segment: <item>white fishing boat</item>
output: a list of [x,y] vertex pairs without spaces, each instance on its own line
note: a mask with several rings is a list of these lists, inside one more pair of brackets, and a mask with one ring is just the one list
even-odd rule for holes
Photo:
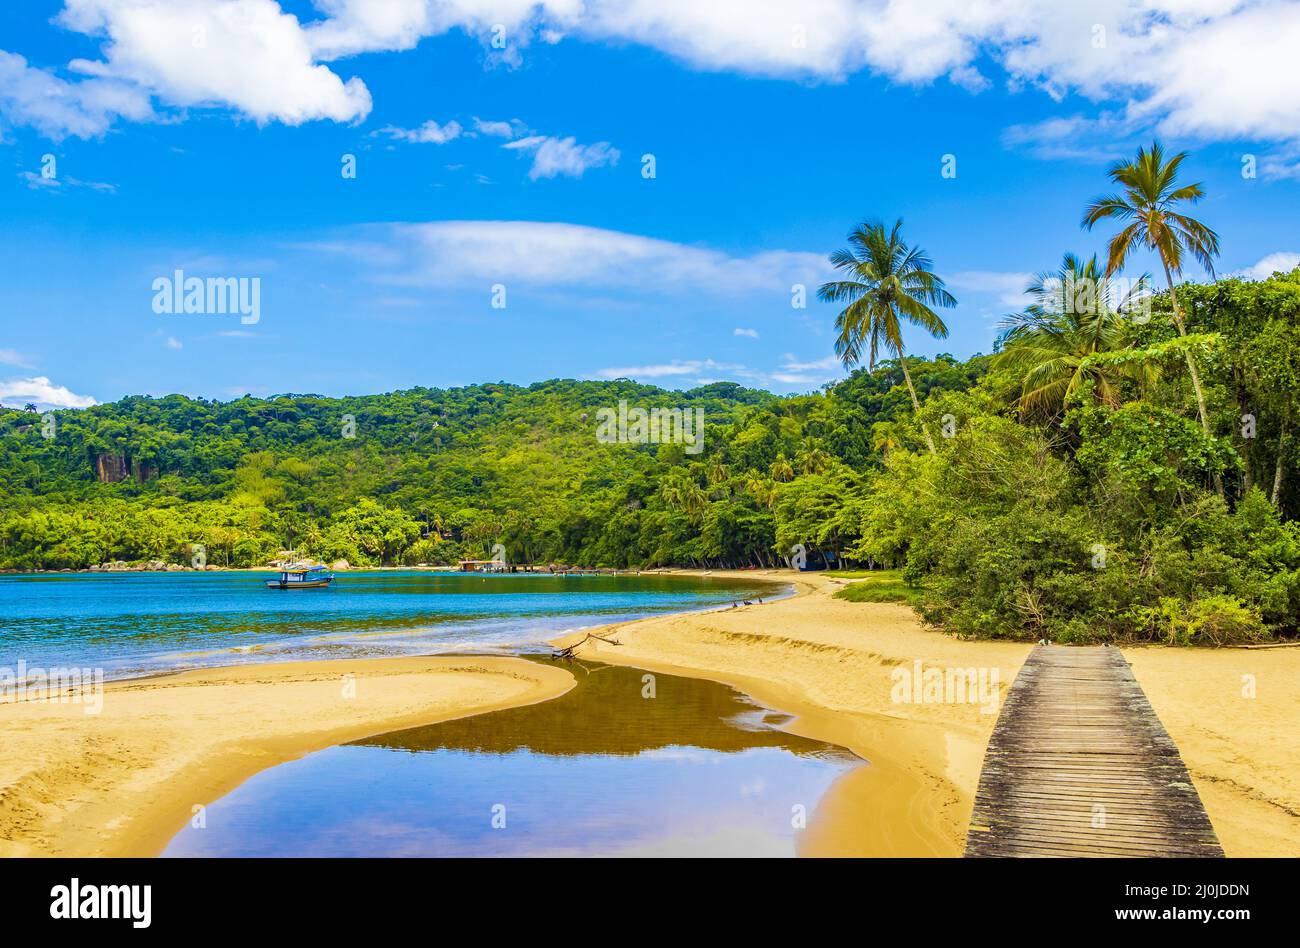
[[280,590],[295,589],[324,588],[329,586],[335,575],[322,565],[293,564],[280,570],[279,579],[266,581],[267,588]]

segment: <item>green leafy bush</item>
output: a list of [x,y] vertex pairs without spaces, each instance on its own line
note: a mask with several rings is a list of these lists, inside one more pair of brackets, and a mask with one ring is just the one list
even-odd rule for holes
[[1162,598],[1157,606],[1134,608],[1132,615],[1133,622],[1145,632],[1145,637],[1171,645],[1219,646],[1265,639],[1268,635],[1257,608],[1251,607],[1235,597],[1217,595],[1191,601],[1173,598]]

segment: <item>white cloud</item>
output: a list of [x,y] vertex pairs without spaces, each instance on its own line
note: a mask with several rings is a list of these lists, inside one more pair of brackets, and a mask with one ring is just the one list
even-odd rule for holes
[[755,339],[759,338],[759,334],[755,329],[738,327],[733,330],[733,335],[739,337],[746,337]]
[[698,360],[674,361],[664,364],[606,368],[598,370],[597,375],[606,378],[646,378],[655,379],[685,376],[698,376],[703,371],[718,372],[729,372],[744,371],[743,366],[718,363],[711,359]]
[[475,117],[473,121],[475,131],[488,136],[510,139],[524,132],[526,128],[517,118],[509,121],[501,121],[485,120]]
[[946,283],[950,289],[991,296],[1001,306],[1013,309],[1021,309],[1026,303],[1025,287],[1033,280],[1033,274],[1021,272],[975,271],[962,271],[953,274],[946,278]]
[[694,385],[704,385],[719,381],[742,381],[746,384],[788,389],[816,387],[844,376],[844,371],[838,358],[833,356],[813,361],[799,362],[794,355],[786,354],[783,365],[771,371],[757,369],[740,364],[718,362],[712,359],[673,360],[665,363],[604,368],[594,373],[601,378],[628,378],[654,380],[687,378]]
[[812,370],[837,370],[842,366],[838,356],[832,355],[810,362],[801,362],[792,354],[786,354],[783,370],[788,371],[800,372]]
[[1012,125],[1003,131],[1002,140],[1004,147],[1025,149],[1040,158],[1051,159],[1075,159],[1101,163],[1113,161],[1129,155],[1136,147],[1133,138],[1139,129],[1134,123],[1110,113],[1104,113],[1094,118],[1080,115],[1054,117],[1037,123]]
[[563,139],[547,136],[531,136],[506,143],[502,148],[533,153],[534,159],[529,174],[530,179],[553,178],[560,175],[581,178],[586,171],[595,168],[616,165],[621,153],[607,142],[600,142],[589,145],[579,145],[572,136]]
[[25,181],[31,190],[52,190],[66,186],[76,188],[85,188],[106,193],[117,193],[117,186],[107,183],[88,181],[69,176],[61,178],[57,177],[49,177],[29,171],[19,172],[19,177]]
[[1150,93],[1131,104],[1135,113],[1157,119],[1160,129],[1170,134],[1190,135],[1206,139],[1259,136],[1276,139],[1300,138],[1300,21],[1300,5],[1290,1],[1249,4],[1201,4],[1207,7],[1238,7],[1227,16],[1192,22],[1185,30],[1173,29],[1167,43],[1155,42],[1157,53],[1142,74]]
[[172,336],[168,336],[165,342],[166,347],[173,350],[179,350],[183,349],[183,345],[179,340]]
[[780,368],[767,375],[765,380],[768,385],[779,384],[789,386],[816,386],[843,377],[844,369],[840,359],[834,355],[811,361],[800,361],[794,354],[786,353]]
[[382,282],[411,285],[483,287],[493,284],[620,289],[634,292],[706,294],[710,296],[768,295],[788,305],[788,289],[793,282],[812,284],[827,276],[830,268],[822,254],[777,250],[740,257],[713,249],[610,230],[565,223],[518,221],[444,221],[424,223],[378,224],[352,229],[343,239],[311,245],[306,249],[330,252],[362,262]]
[[314,0],[314,5],[329,18],[306,27],[309,44],[317,58],[330,60],[372,50],[406,50],[414,47],[422,37],[440,31],[441,21],[435,17],[434,5],[424,0]]
[[562,35],[591,41],[632,42],[660,50],[695,68],[758,75],[839,81],[865,68],[905,83],[925,83],[944,78],[977,93],[993,82],[980,68],[994,67],[1011,86],[1034,84],[1059,99],[1076,92],[1095,101],[1117,103],[1130,121],[1173,134],[1197,135],[1210,139],[1252,135],[1286,141],[1300,137],[1300,7],[1289,0],[1097,0],[1085,5],[1019,0],[805,0],[796,6],[784,0],[454,0],[421,3],[417,0],[324,0],[319,5],[339,18],[325,33],[346,29],[348,40],[334,45],[345,50],[409,48],[416,33],[432,35],[456,28],[484,37],[494,23],[503,25],[513,53],[536,37],[553,43]]
[[68,137],[91,138],[102,134],[119,117],[140,121],[150,119],[153,113],[147,95],[137,88],[115,80],[95,79],[70,82],[49,71],[30,66],[24,57],[0,49],[0,117],[10,124],[31,126],[43,135],[57,141]]
[[0,402],[9,401],[19,403],[34,403],[40,408],[85,408],[97,404],[96,400],[89,396],[77,395],[65,387],[53,384],[49,378],[41,376],[0,382]]
[[1236,272],[1231,275],[1250,280],[1266,280],[1276,272],[1289,273],[1300,265],[1300,253],[1292,252],[1276,252],[1266,256],[1252,266]]
[[1300,142],[1290,143],[1275,151],[1258,157],[1258,166],[1260,175],[1267,178],[1289,179],[1300,180]]
[[29,171],[24,171],[19,173],[19,177],[27,182],[29,189],[36,190],[44,190],[55,189],[61,186],[60,181],[55,177],[49,177]]
[[1096,0],[1086,5],[1027,0],[833,0],[611,0],[314,0],[321,17],[304,24],[273,0],[66,0],[59,24],[103,41],[101,61],[75,60],[71,68],[93,78],[72,83],[18,60],[5,63],[0,105],[9,120],[29,124],[52,136],[101,134],[118,116],[136,120],[150,116],[150,96],[173,106],[228,106],[261,122],[354,121],[370,112],[370,94],[359,78],[345,80],[325,63],[363,52],[412,49],[422,38],[458,29],[488,42],[502,26],[508,48],[490,53],[514,63],[532,42],[558,43],[561,37],[615,44],[635,43],[659,50],[696,69],[836,82],[867,69],[897,82],[927,83],[944,78],[976,94],[998,80],[1014,88],[1033,85],[1060,99],[1075,93],[1100,104],[1135,129],[1221,140],[1250,136],[1284,143],[1300,140],[1300,7],[1292,0]]
[[406,129],[390,125],[373,132],[372,135],[387,134],[391,139],[414,143],[429,143],[441,145],[454,140],[462,135],[462,126],[454,120],[440,126],[436,121],[430,120],[414,129]]
[[26,356],[13,349],[0,349],[0,364],[4,364],[14,366],[21,368],[32,368],[32,365]]
[[107,36],[104,62],[74,61],[72,66],[94,74],[117,76],[150,90],[166,103],[182,106],[227,105],[260,122],[278,121],[292,125],[319,118],[345,122],[363,119],[371,109],[370,95],[360,78],[346,80],[314,60],[312,49],[296,17],[285,13],[274,0],[68,0],[59,22],[81,32]]

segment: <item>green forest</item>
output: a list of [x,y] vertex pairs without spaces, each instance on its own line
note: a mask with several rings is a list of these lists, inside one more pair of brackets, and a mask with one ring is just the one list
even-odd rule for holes
[[[215,566],[260,566],[290,547],[323,561],[367,565],[447,564],[503,546],[510,562],[595,567],[769,567],[803,546],[809,567],[900,568],[910,600],[926,619],[957,635],[1081,642],[1138,640],[1214,645],[1295,634],[1300,613],[1300,488],[1295,478],[1300,377],[1300,269],[1263,280],[1183,278],[1194,261],[1208,267],[1218,248],[1214,233],[1180,211],[1200,190],[1176,181],[1182,155],[1167,159],[1157,147],[1111,172],[1120,191],[1089,206],[1084,226],[1116,225],[1107,260],[1067,255],[1027,287],[1025,309],[1004,319],[993,353],[964,360],[906,355],[902,322],[942,339],[947,329],[938,313],[953,302],[924,252],[904,240],[900,224],[863,223],[830,259],[843,278],[820,288],[850,377],[815,393],[784,397],[723,382],[679,393],[625,380],[489,384],[338,398],[290,394],[221,402],[183,397],[132,397],[86,409],[39,414],[33,407],[0,409],[0,568],[25,571],[87,568],[110,561],[191,563],[197,544]],[[703,409],[703,450],[676,443],[611,443],[596,436],[597,414],[624,402],[640,408]],[[1162,280],[1118,281],[1128,251],[1145,245],[1159,253]]]

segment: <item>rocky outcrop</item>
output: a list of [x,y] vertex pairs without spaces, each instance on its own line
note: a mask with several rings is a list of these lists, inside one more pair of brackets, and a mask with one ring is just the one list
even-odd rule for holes
[[159,472],[157,466],[135,460],[130,461],[121,453],[103,453],[95,456],[95,468],[97,479],[102,483],[113,483],[125,480],[130,476],[140,483],[156,478]]
[[111,561],[95,566],[89,566],[89,572],[111,572],[144,571],[168,572],[214,570],[219,568],[214,566],[196,567],[156,560],[131,563],[124,561]]
[[102,483],[113,483],[125,480],[128,475],[128,468],[124,456],[120,454],[110,453],[95,455],[95,466],[97,479]]

